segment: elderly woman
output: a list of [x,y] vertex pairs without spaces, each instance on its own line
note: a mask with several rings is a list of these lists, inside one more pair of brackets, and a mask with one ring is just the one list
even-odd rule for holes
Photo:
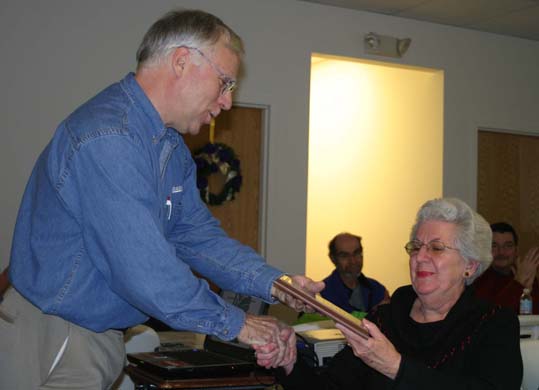
[[522,364],[519,342],[519,324],[516,315],[507,310],[476,299],[470,285],[491,263],[491,231],[487,222],[461,200],[448,198],[429,201],[421,207],[405,248],[410,257],[409,264],[412,285],[402,287],[396,290],[389,304],[378,307],[363,323],[370,335],[367,340],[341,328],[347,339],[349,346],[336,355],[326,370],[316,375],[303,361],[285,367],[279,379],[285,389],[369,389],[445,390],[481,389],[519,390],[522,377]]

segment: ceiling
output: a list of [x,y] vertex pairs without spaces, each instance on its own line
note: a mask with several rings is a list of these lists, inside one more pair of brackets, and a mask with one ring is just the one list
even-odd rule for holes
[[539,41],[539,0],[299,0],[308,2],[323,4],[337,7],[353,9],[448,25],[522,38]]

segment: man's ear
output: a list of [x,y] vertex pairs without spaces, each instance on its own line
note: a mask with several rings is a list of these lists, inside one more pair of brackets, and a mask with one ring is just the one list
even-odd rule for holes
[[174,50],[170,56],[170,60],[172,69],[176,77],[180,77],[184,74],[186,64],[189,59],[190,51],[185,47],[179,47]]

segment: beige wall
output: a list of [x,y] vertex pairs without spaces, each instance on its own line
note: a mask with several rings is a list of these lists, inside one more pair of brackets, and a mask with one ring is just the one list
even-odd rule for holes
[[314,57],[311,71],[307,222],[306,274],[316,280],[325,278],[335,267],[328,257],[328,241],[336,234],[346,231],[362,236],[364,252],[364,273],[384,284],[391,293],[398,287],[410,283],[408,259],[403,247],[408,240],[416,212],[425,200],[442,196],[443,148],[443,72],[433,69],[417,68],[332,57]]
[[474,205],[476,189],[476,127],[505,128],[531,132],[538,131],[539,115],[539,43],[462,29],[288,0],[114,0],[75,1],[61,0],[35,1],[3,0],[0,16],[0,45],[2,56],[0,117],[2,121],[2,141],[0,145],[0,175],[3,181],[0,206],[0,264],[6,264],[18,204],[27,178],[38,154],[52,134],[57,123],[74,108],[96,92],[134,68],[134,53],[143,33],[158,16],[172,7],[181,6],[204,9],[220,16],[244,38],[247,50],[246,75],[235,99],[240,102],[270,105],[266,245],[269,262],[290,272],[304,272],[306,227],[309,72],[310,58],[312,52],[363,58],[362,37],[368,32],[412,38],[412,45],[401,63],[439,69],[445,72],[444,194],[462,197]]

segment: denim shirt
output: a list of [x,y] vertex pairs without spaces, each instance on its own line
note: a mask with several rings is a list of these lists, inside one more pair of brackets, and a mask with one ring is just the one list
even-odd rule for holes
[[189,267],[212,280],[222,288],[270,300],[271,283],[283,273],[267,264],[256,252],[227,236],[201,200],[196,184],[196,167],[182,138],[175,130],[165,127],[158,113],[136,81],[133,74],[128,74],[123,80],[110,86],[81,106],[60,124],[53,137],[36,162],[22,200],[15,229],[10,262],[10,277],[16,289],[44,312],[58,316],[96,332],[133,326],[152,316],[175,328],[216,335],[226,340],[236,337],[243,326],[245,315],[241,310],[225,302],[209,289],[207,282],[194,276]]

